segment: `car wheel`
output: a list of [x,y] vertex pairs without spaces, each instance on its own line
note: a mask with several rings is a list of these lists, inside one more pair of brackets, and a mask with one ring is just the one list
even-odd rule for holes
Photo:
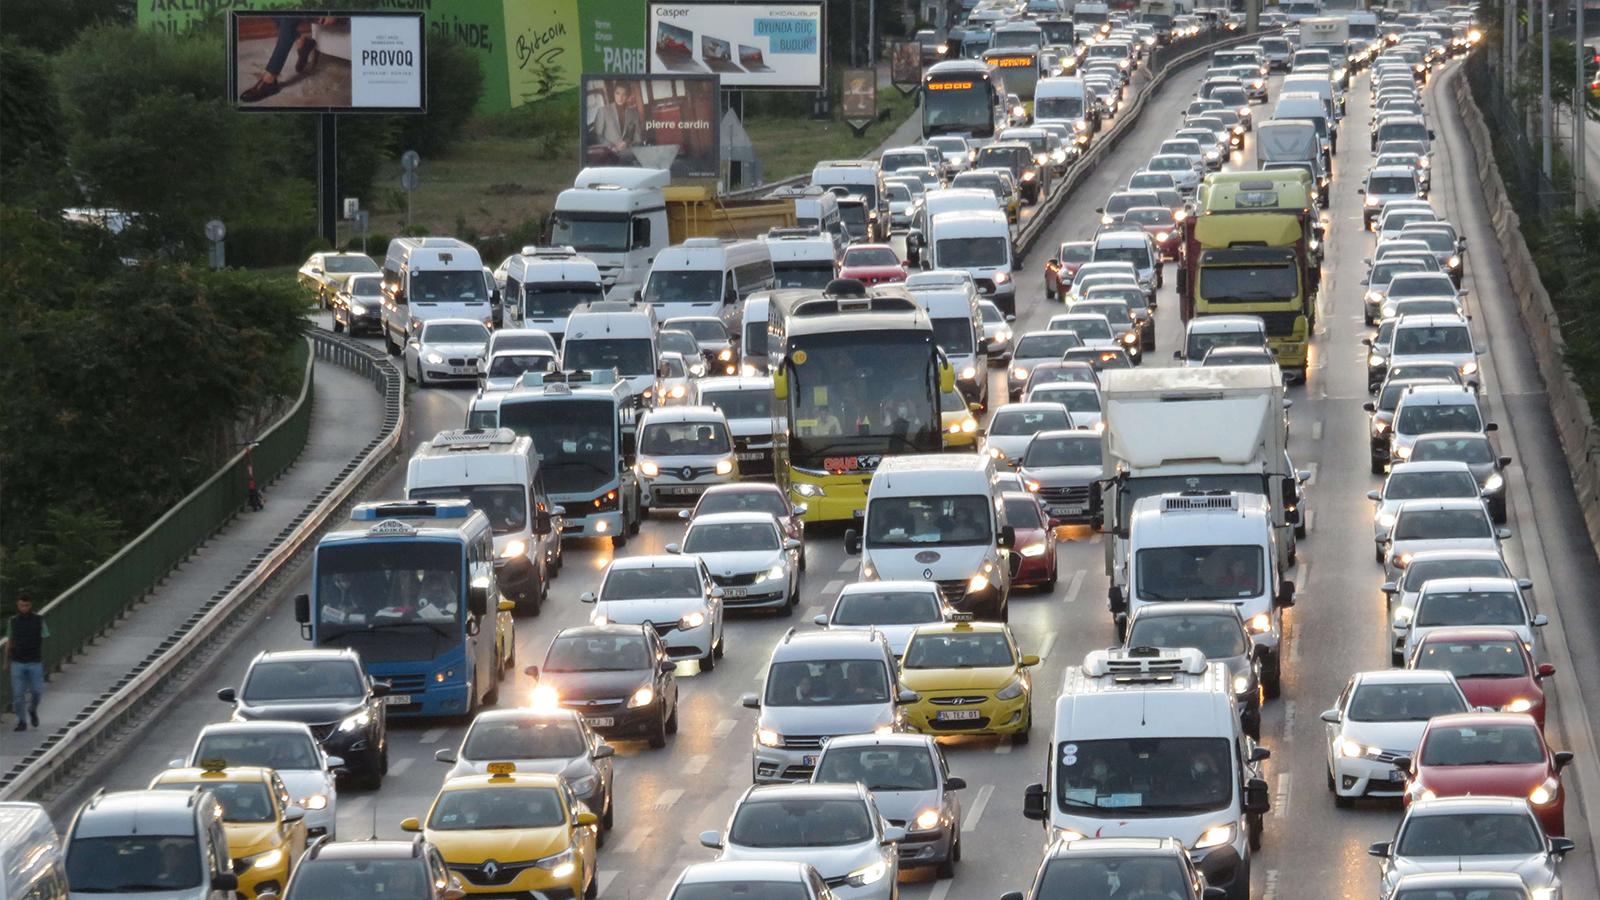
[[1302,515],[1302,520],[1294,526],[1294,534],[1297,539],[1305,539],[1307,536],[1307,526]]
[[610,538],[613,548],[621,548],[626,546],[628,542],[628,537],[626,533],[621,533],[610,536]]
[[806,571],[807,567],[807,554],[805,549],[803,546],[799,556],[798,569],[802,572]]
[[950,854],[945,860],[937,864],[935,871],[936,878],[942,880],[954,878],[955,872],[955,866],[957,849],[960,844],[957,842],[953,842]]
[[1058,563],[1053,561],[1048,579],[1044,582],[1043,586],[1046,592],[1053,592],[1058,583]]
[[1260,816],[1250,816],[1247,823],[1247,831],[1249,847],[1252,852],[1260,851],[1263,841],[1264,827]]
[[714,654],[717,659],[722,659],[725,654],[725,635],[720,633],[714,646]]
[[598,895],[598,880],[596,871],[591,877],[584,889],[584,896],[585,900],[595,900]]
[[483,706],[493,706],[497,705],[499,697],[499,685],[502,675],[501,671],[497,667],[494,679],[490,687],[485,694],[483,698]]
[[385,348],[391,356],[399,355],[400,350],[400,346],[393,341],[392,334],[386,325],[379,325],[383,332],[383,339]]
[[1031,701],[1025,709],[1025,713],[1024,728],[1011,735],[1011,743],[1016,746],[1025,745],[1029,742],[1031,735],[1032,720]]
[[339,321],[339,320],[336,314],[332,321],[333,330],[337,335],[345,332],[345,325]]
[[1261,678],[1264,695],[1269,699],[1277,699],[1281,694],[1281,657],[1277,654],[1269,654],[1263,661],[1261,672]]
[[506,655],[506,660],[503,667],[508,671],[514,671],[516,659],[516,649],[514,640],[513,640],[509,651]]
[[654,728],[648,736],[648,745],[654,749],[660,749],[665,747],[667,742],[667,734],[665,717],[657,721]]
[[614,825],[614,793],[608,790],[606,797],[605,809],[601,817],[601,825],[604,830],[611,830]]
[[1375,457],[1371,461],[1371,470],[1372,474],[1383,474],[1385,466],[1384,462]]
[[678,706],[676,700],[666,720],[666,730],[668,734],[676,734],[678,731]]
[[716,655],[714,642],[711,647],[700,659],[700,671],[706,673],[713,671],[716,667]]

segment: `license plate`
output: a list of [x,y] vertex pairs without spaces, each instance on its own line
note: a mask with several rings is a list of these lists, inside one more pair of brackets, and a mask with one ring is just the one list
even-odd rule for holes
[[592,727],[602,728],[614,726],[615,722],[614,717],[586,717],[585,721]]
[[857,519],[864,518],[864,509],[854,509],[852,512],[853,517]]
[[936,715],[936,719],[941,720],[972,720],[980,718],[980,710],[941,710]]
[[384,697],[384,701],[386,705],[410,705],[413,701],[411,695],[390,694]]
[[672,496],[695,493],[697,489],[693,487],[685,486],[661,486],[656,488],[656,492],[663,495]]
[[748,596],[749,591],[748,588],[737,587],[723,588],[723,594],[724,598],[742,598]]
[[811,767],[815,767],[818,760],[818,755],[804,755],[802,758],[802,765]]
[[453,375],[466,376],[476,375],[478,373],[476,368],[457,367],[452,367],[451,372]]
[[736,454],[737,459],[743,461],[748,461],[759,460],[763,458],[764,454],[760,452],[742,452]]
[[1072,514],[1076,514],[1082,511],[1082,506],[1050,506],[1050,515],[1060,516]]

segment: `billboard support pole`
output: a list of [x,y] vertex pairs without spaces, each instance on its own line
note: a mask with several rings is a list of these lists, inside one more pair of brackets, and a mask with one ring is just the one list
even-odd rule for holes
[[337,187],[337,119],[336,113],[318,113],[317,150],[317,203],[320,234],[330,245],[336,247],[338,214],[340,209]]

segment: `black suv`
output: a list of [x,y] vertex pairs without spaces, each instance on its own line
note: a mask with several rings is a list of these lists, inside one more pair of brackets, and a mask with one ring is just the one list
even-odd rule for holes
[[1030,145],[1021,141],[994,142],[980,149],[972,168],[1006,168],[1011,172],[1019,187],[1023,201],[1030,205],[1037,204],[1048,192],[1049,169],[1040,159]]
[[378,788],[388,767],[386,716],[383,698],[390,692],[388,684],[373,682],[367,675],[355,650],[325,650],[262,652],[251,661],[241,690],[226,687],[217,692],[218,699],[234,705],[234,721],[279,720],[305,722],[328,755],[339,756],[345,761],[337,773],[367,787]]
[[445,900],[464,896],[464,884],[446,866],[438,849],[419,836],[410,841],[382,840],[335,842],[323,839],[315,842],[300,859],[286,888],[283,900],[318,900],[329,897],[391,897],[397,900]]
[[675,675],[676,666],[655,628],[642,625],[611,624],[569,627],[554,635],[542,667],[530,666],[524,671],[538,681],[533,694],[534,706],[553,701],[580,714],[593,730],[609,738],[645,738],[653,748],[662,748],[678,726],[678,688]]
[[[1235,894],[1209,884],[1182,844],[1170,838],[1092,838],[1068,842],[1058,840],[1047,851],[1027,897],[1033,900],[1073,896],[1083,890],[1085,896],[1111,896],[1113,892],[1122,891],[1119,895],[1172,897],[1187,900],[1224,900]],[[1024,900],[1024,893],[1014,891],[1003,894],[1001,900]],[[1248,894],[1247,880],[1244,895]]]

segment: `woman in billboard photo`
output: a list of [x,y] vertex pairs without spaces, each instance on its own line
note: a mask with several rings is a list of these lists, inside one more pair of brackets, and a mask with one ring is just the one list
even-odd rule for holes
[[[332,26],[337,22],[337,17],[312,17],[297,15],[271,16],[272,22],[276,29],[276,38],[262,73],[254,84],[240,93],[239,100],[244,103],[258,103],[279,93],[286,83],[293,83],[314,71],[319,57],[317,43],[309,29],[310,25]],[[295,56],[294,71],[295,77],[288,82],[282,80],[283,70],[292,51]],[[308,29],[302,33],[302,26]]]
[[591,149],[608,153],[611,162],[630,164],[636,163],[632,148],[644,142],[643,117],[639,102],[630,83],[620,80],[608,82],[608,100],[600,106],[589,126],[591,130],[589,145]]

